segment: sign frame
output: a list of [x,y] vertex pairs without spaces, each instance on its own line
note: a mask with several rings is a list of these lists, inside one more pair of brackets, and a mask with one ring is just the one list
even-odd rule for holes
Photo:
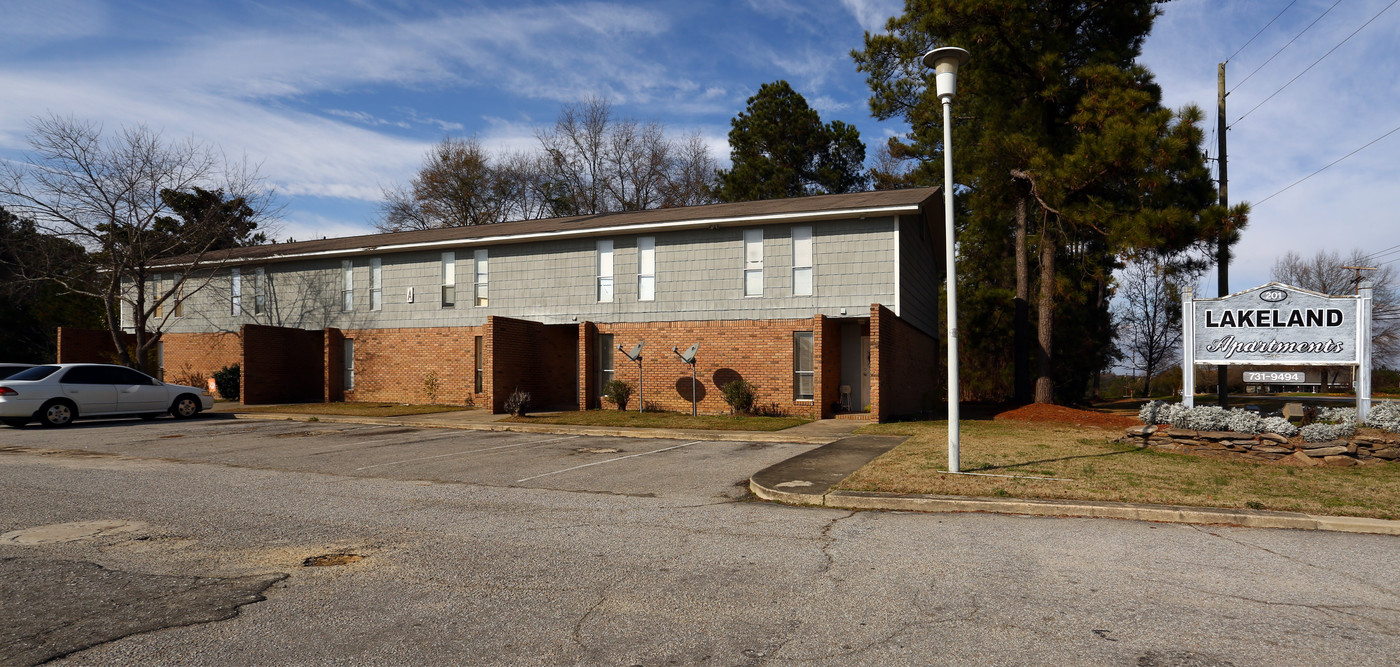
[[[1373,287],[1369,280],[1359,284],[1357,295],[1339,296],[1328,295],[1276,282],[1272,282],[1223,297],[1196,299],[1192,288],[1184,290],[1182,296],[1183,405],[1194,407],[1195,365],[1310,366],[1353,366],[1357,368],[1356,403],[1358,419],[1364,421],[1371,405],[1371,334]],[[1271,338],[1242,341],[1237,337],[1258,329]],[[1289,308],[1289,302],[1301,304],[1302,308]]]

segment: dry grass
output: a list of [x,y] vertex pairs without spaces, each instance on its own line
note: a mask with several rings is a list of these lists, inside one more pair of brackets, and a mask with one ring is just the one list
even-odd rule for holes
[[1302,467],[1276,463],[1254,463],[1154,451],[1112,441],[1120,432],[1048,423],[972,421],[961,424],[960,456],[962,472],[1066,478],[1069,482],[946,474],[947,421],[871,425],[859,432],[910,435],[910,439],[852,475],[838,487],[847,490],[970,496],[1090,500],[1214,507],[1263,509],[1400,520],[1400,463],[1346,468]]
[[705,415],[693,417],[687,414],[672,412],[647,412],[608,410],[590,410],[579,412],[564,412],[533,416],[507,418],[501,421],[519,423],[623,427],[755,431],[776,431],[811,422],[807,417],[776,417]]
[[461,406],[439,405],[408,405],[392,403],[360,402],[333,402],[331,403],[315,403],[243,406],[240,411],[247,412],[352,416],[386,417],[416,415],[457,411],[469,409]]

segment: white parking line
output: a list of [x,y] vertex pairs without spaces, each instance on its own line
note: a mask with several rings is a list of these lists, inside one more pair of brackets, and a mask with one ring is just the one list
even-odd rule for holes
[[572,436],[505,445],[493,447],[461,451],[438,455],[403,460],[360,467],[354,470],[358,471],[380,467],[441,458],[465,454],[476,453],[524,446],[577,438],[582,436]]
[[629,455],[581,465],[561,470],[545,473],[522,479],[516,481],[516,483],[521,483],[543,477],[603,464],[676,449],[690,446],[695,444],[699,444],[707,441],[695,441],[690,443]]

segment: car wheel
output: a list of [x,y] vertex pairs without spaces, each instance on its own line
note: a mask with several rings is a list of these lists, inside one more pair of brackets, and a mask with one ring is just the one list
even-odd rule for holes
[[30,420],[14,418],[7,418],[0,421],[0,423],[16,428],[24,427]]
[[64,427],[70,425],[77,416],[77,410],[74,404],[66,400],[52,400],[42,406],[37,415],[42,425],[46,427]]
[[184,419],[193,417],[199,413],[201,409],[200,401],[195,397],[187,394],[178,397],[172,405],[170,409],[170,414],[177,419]]

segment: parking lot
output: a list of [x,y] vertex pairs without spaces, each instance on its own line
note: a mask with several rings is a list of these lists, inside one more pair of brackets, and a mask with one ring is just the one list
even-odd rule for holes
[[0,446],[61,450],[72,453],[213,463],[249,468],[390,479],[459,482],[493,486],[530,487],[660,497],[736,497],[743,494],[749,474],[814,447],[802,444],[645,439],[288,421],[236,420],[220,414],[189,421],[159,420],[148,422],[127,419],[78,422],[69,428],[54,430],[32,426],[21,429],[0,428]]

